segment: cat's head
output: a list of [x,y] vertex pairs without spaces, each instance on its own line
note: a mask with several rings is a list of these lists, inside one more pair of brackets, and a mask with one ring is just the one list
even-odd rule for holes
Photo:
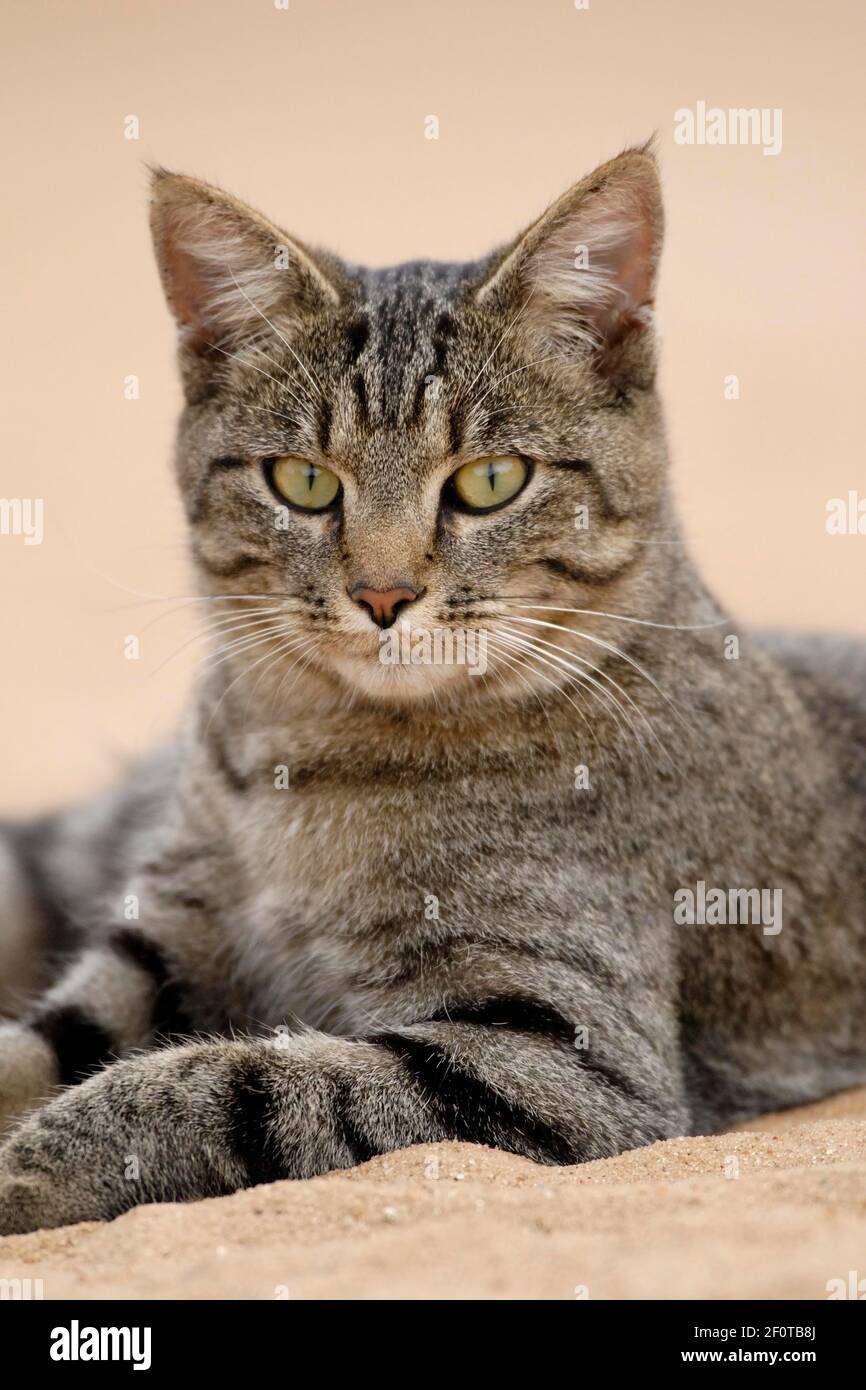
[[[186,399],[178,446],[178,471],[204,592],[221,597],[208,606],[221,661],[269,677],[307,669],[344,690],[390,702],[542,688],[571,680],[554,647],[564,639],[542,624],[573,625],[565,610],[633,606],[654,550],[646,545],[664,495],[665,450],[654,381],[653,292],[662,234],[661,196],[653,156],[646,149],[624,152],[570,190],[511,244],[478,263],[419,262],[371,272],[305,246],[238,201],[192,178],[155,172],[152,224],[161,276],[180,331],[180,361]],[[472,670],[486,641],[484,682]]]

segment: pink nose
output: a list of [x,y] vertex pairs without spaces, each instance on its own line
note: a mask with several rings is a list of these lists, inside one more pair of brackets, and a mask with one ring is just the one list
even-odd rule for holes
[[350,597],[357,603],[367,608],[373,621],[381,628],[386,628],[392,625],[399,611],[419,597],[419,591],[408,586],[397,587],[383,591],[359,585],[350,591]]

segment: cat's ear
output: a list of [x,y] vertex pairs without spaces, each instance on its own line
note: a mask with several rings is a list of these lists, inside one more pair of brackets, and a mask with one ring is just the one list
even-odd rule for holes
[[302,246],[255,211],[220,190],[195,179],[158,169],[153,172],[151,221],[156,257],[167,301],[179,326],[182,359],[198,359],[198,371],[235,352],[240,344],[266,327],[266,320],[278,321],[281,332],[290,332],[293,323],[336,307],[340,301],[339,284],[323,263],[324,258]]
[[662,199],[655,159],[648,147],[623,152],[561,196],[503,255],[477,293],[477,303],[516,314],[522,331],[533,336],[539,354],[574,362],[590,360],[602,370],[621,370],[626,364],[623,349],[630,339],[643,337],[651,325],[656,276],[663,235]]

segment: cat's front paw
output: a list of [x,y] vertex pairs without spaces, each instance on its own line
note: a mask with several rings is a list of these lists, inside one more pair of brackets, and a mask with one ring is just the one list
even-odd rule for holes
[[105,1219],[118,1213],[123,1207],[111,1198],[111,1193],[97,1171],[93,1171],[86,1150],[75,1133],[58,1121],[66,1118],[61,1098],[24,1120],[0,1148],[0,1235],[18,1234],[86,1221]]
[[117,1098],[110,1097],[110,1069],[84,1085],[72,1087],[19,1122],[0,1147],[0,1235],[12,1235],[86,1221],[110,1219],[135,1203],[123,1180],[122,1144],[114,1142],[112,1116],[118,1111]]
[[223,1106],[237,1067],[258,1055],[254,1046],[237,1042],[190,1044],[115,1063],[78,1086],[71,1087],[21,1122],[0,1148],[0,1235],[87,1221],[110,1220],[142,1202],[184,1201],[224,1194],[245,1185],[247,1173],[231,1142],[231,1121]]
[[81,1220],[94,1219],[85,1214],[86,1202],[78,1206],[66,1204],[45,1178],[35,1175],[17,1175],[4,1173],[0,1169],[0,1236],[19,1234],[60,1226]]

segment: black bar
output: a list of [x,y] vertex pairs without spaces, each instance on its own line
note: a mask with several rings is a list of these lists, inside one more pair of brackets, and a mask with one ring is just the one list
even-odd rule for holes
[[[329,1379],[345,1356],[347,1369],[356,1370],[360,1360],[371,1373],[394,1365],[394,1355],[404,1343],[406,1321],[418,1305],[407,1304],[400,1319],[365,1302],[358,1339],[344,1325],[355,1316],[343,1302],[339,1309],[292,1301],[289,1291],[266,1302],[84,1302],[5,1299],[0,1303],[0,1339],[5,1367],[19,1378],[30,1370],[58,1378],[98,1376],[102,1373],[163,1376],[189,1372],[220,1377],[238,1376],[251,1385],[281,1369],[287,1377],[311,1374],[311,1360]],[[751,1302],[595,1302],[577,1297],[538,1327],[539,1306],[532,1304],[527,1340],[511,1307],[506,1324],[476,1308],[470,1324],[461,1326],[458,1305],[449,1302],[443,1312],[417,1308],[428,1331],[447,1318],[445,1342],[439,1327],[433,1358],[444,1371],[457,1355],[463,1372],[475,1356],[488,1375],[500,1356],[507,1371],[518,1348],[542,1374],[567,1357],[577,1381],[589,1374],[698,1368],[704,1365],[783,1367],[792,1363],[819,1371],[822,1377],[857,1364],[863,1333],[862,1311],[840,1305],[858,1300]],[[318,1343],[317,1311],[332,1334],[339,1317],[341,1333]],[[411,1378],[411,1362],[400,1374]],[[106,1359],[87,1359],[94,1350]],[[113,1359],[115,1350],[127,1359]]]

